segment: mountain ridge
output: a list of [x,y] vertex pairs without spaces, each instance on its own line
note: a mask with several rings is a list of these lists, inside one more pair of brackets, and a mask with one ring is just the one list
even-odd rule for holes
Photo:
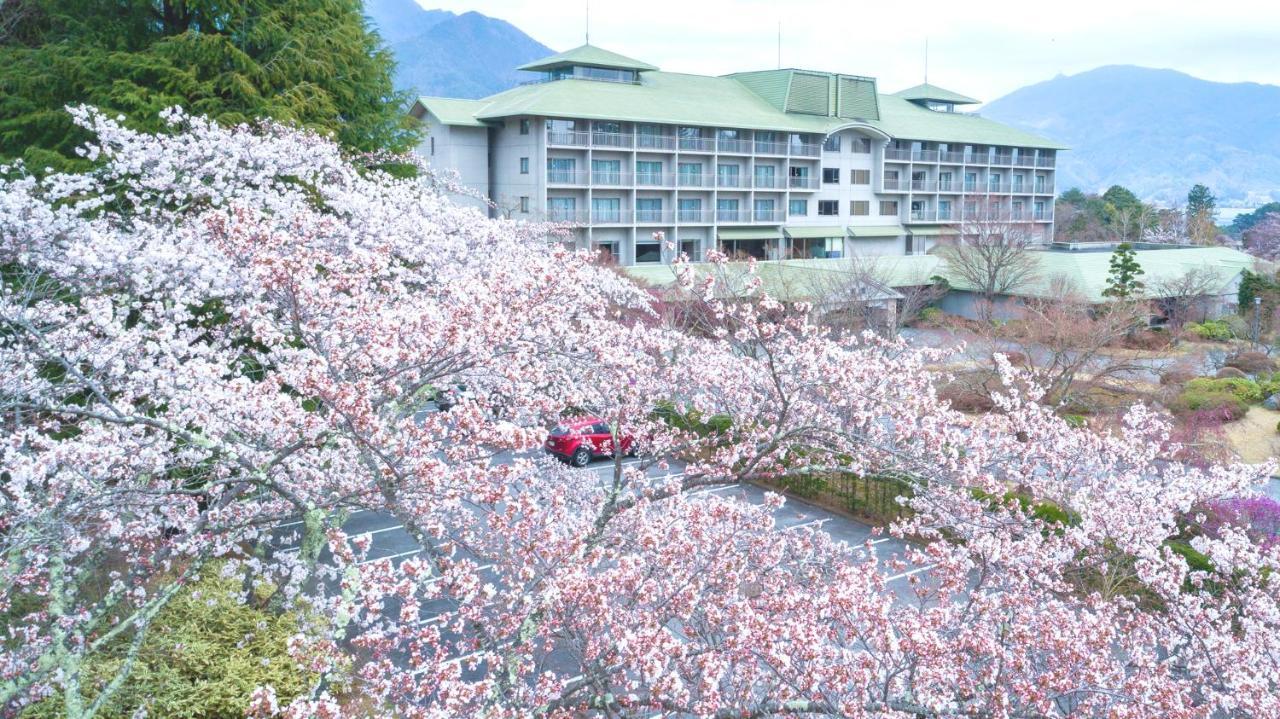
[[1226,203],[1255,203],[1280,198],[1280,87],[1253,82],[1221,83],[1200,79],[1178,70],[1127,65],[1108,65],[1072,75],[1062,75],[1018,89],[982,107],[981,115],[1058,140],[1073,148],[1061,156],[1057,185],[1061,190],[1074,186],[1097,192],[1112,184],[1125,185],[1144,198],[1171,204],[1185,202],[1187,189],[1198,181],[1211,187]]
[[393,79],[396,89],[416,94],[469,98],[480,98],[505,90],[528,78],[514,68],[529,61],[550,55],[553,51],[508,22],[473,11],[459,13],[443,10],[423,8],[412,0],[366,0],[365,13],[396,59],[396,69]]

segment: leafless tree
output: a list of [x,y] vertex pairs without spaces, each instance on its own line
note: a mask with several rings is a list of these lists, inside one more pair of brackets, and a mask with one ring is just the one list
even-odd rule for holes
[[1088,303],[1077,288],[1056,277],[1049,282],[1049,290],[1044,297],[1028,299],[1018,306],[1016,317],[1005,323],[982,323],[980,332],[987,349],[993,353],[1003,352],[1015,360],[1014,364],[1026,370],[1031,380],[1046,391],[1046,400],[1055,403],[1070,403],[1080,399],[1084,389],[1106,382],[1126,379],[1142,367],[1129,353],[1116,350],[1123,339],[1146,324],[1150,311],[1146,302],[1130,300],[1115,301],[1100,305]]
[[954,228],[954,233],[938,250],[946,262],[949,273],[980,296],[979,311],[981,320],[989,320],[996,298],[1033,283],[1039,278],[1039,260],[1030,250],[1032,239],[1030,222],[1012,218],[1008,210],[997,202],[979,202],[975,213],[965,212],[963,218]]
[[1180,329],[1187,321],[1202,321],[1207,318],[1211,296],[1222,289],[1224,282],[1218,274],[1208,267],[1196,267],[1180,275],[1159,280],[1150,287],[1150,294],[1159,308],[1167,318],[1171,329]]
[[0,0],[0,44],[5,44],[15,40],[22,42],[19,36],[19,26],[35,18],[40,11],[38,4],[35,0]]

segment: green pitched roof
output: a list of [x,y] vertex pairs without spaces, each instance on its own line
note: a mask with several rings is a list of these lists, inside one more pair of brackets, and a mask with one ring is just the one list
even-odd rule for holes
[[925,83],[894,93],[894,96],[907,100],[931,100],[955,104],[979,104],[980,101],[971,97],[929,84]]
[[[1230,292],[1231,284],[1243,270],[1254,268],[1259,261],[1248,254],[1226,247],[1174,247],[1159,249],[1135,249],[1135,258],[1145,273],[1139,277],[1150,292],[1162,282],[1179,278],[1196,269],[1212,273],[1218,280],[1217,291]],[[1033,297],[1055,297],[1055,280],[1063,281],[1089,302],[1102,302],[1112,253],[1107,251],[1078,251],[1040,250],[1034,251],[1039,267],[1036,280],[1017,290],[1014,294]],[[958,289],[973,290],[962,279],[946,271],[945,262],[940,272]]]
[[1019,146],[1052,149],[1067,149],[1065,145],[993,121],[973,114],[942,112],[927,109],[902,98],[891,95],[880,95],[881,121],[877,124],[894,137],[937,142]]
[[[633,122],[825,134],[842,127],[861,126],[893,138],[938,142],[1001,145],[1065,150],[1063,145],[976,115],[929,110],[897,95],[877,95],[871,78],[796,70],[760,71],[720,77],[653,71],[643,73],[640,83],[603,82],[584,79],[565,79],[519,86],[477,101],[422,97],[420,102],[447,124],[475,126],[485,121],[517,116],[535,116],[592,120],[624,120]],[[615,66],[652,67],[592,46],[585,46],[523,67],[527,69],[548,67],[547,62],[587,63],[592,59]]]
[[846,233],[844,228],[840,226],[786,226],[783,229],[787,237],[802,239],[816,239],[844,237]]
[[453,126],[461,126],[484,127],[483,123],[476,118],[476,114],[486,105],[484,100],[475,100],[422,96],[416,101],[412,112],[420,108],[436,116],[443,124]]
[[576,66],[590,66],[607,68],[628,69],[639,71],[657,71],[657,67],[589,44],[585,44],[576,48],[519,66],[516,70],[537,71],[548,71],[559,67]]
[[855,225],[847,227],[849,234],[856,238],[891,237],[897,237],[905,233],[904,228],[898,225],[879,225],[859,226]]
[[[776,260],[755,262],[755,273],[761,282],[761,289],[772,297],[781,301],[801,301],[830,298],[832,292],[852,288],[847,279],[848,262],[839,260]],[[698,276],[714,276],[723,283],[719,291],[723,297],[743,291],[748,276],[749,263],[733,262],[720,266],[709,263],[690,263],[689,268]],[[641,265],[619,268],[629,277],[651,287],[667,287],[677,282],[676,267],[669,265]],[[862,289],[861,300],[880,300],[901,297],[889,287],[874,283]]]

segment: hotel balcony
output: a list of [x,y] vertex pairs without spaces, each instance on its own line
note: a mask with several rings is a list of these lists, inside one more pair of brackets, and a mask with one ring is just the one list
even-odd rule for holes
[[580,185],[584,186],[589,184],[589,174],[586,172],[561,170],[547,170],[547,181],[548,185]]
[[618,187],[631,185],[633,176],[629,173],[621,172],[597,171],[593,170],[591,173],[591,183],[596,186]]
[[756,154],[769,155],[776,155],[783,156],[787,155],[787,144],[782,142],[760,141],[758,140],[754,142],[754,149]]
[[739,175],[718,175],[716,181],[716,186],[722,188],[750,188],[750,177]]
[[785,220],[785,213],[781,210],[757,210],[753,212],[754,222],[780,223]]
[[546,211],[546,219],[553,222],[582,223],[588,222],[589,218],[589,213],[585,210],[581,210],[573,208],[548,208]]
[[618,210],[593,210],[590,215],[591,223],[596,225],[607,224],[627,224],[631,222],[631,213],[620,209]]
[[753,184],[756,189],[785,189],[787,186],[786,178],[780,175],[764,175],[756,174],[753,179]]
[[653,173],[644,172],[635,174],[635,184],[639,187],[671,187],[675,186],[675,175],[670,173]]
[[805,143],[791,143],[789,146],[791,156],[812,157],[816,158],[821,156],[822,148],[821,144]]
[[717,151],[721,153],[742,154],[750,154],[752,151],[752,141],[744,139],[736,139],[721,138],[717,140]]
[[675,215],[670,211],[662,210],[641,210],[637,209],[634,214],[636,224],[672,224]]
[[722,223],[743,223],[752,221],[752,213],[747,210],[740,210],[718,209],[716,212],[716,221]]
[[627,133],[598,132],[592,131],[592,147],[598,147],[628,149],[634,147],[634,135]]
[[788,178],[788,187],[792,189],[811,190],[817,190],[820,186],[818,177],[802,177],[792,176]]
[[635,148],[641,149],[675,150],[677,142],[675,136],[663,135],[637,134],[635,141]]
[[547,144],[551,146],[586,147],[590,145],[590,133],[583,131],[549,131],[547,133]]
[[677,210],[676,217],[677,223],[686,224],[709,224],[715,222],[715,212],[711,210]]
[[691,137],[678,137],[678,149],[682,152],[690,152],[715,153],[715,140],[711,138]]
[[700,187],[711,188],[715,186],[716,175],[711,174],[677,173],[677,182],[679,187]]

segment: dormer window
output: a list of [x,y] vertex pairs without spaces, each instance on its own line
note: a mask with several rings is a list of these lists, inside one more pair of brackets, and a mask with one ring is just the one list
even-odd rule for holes
[[589,45],[583,45],[575,49],[523,65],[516,69],[542,73],[543,82],[571,79],[636,84],[641,81],[641,73],[658,70],[655,66]]

